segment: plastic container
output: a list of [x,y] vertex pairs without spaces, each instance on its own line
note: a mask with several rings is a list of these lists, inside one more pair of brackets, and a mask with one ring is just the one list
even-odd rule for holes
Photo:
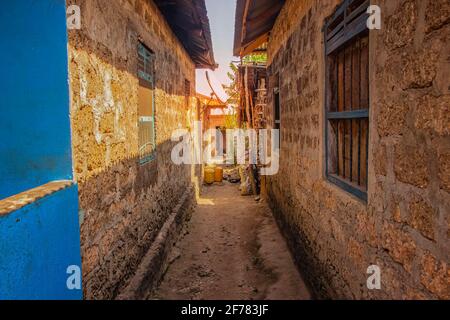
[[223,168],[221,167],[216,167],[215,170],[215,182],[219,182],[219,183],[223,182]]
[[215,170],[207,167],[204,172],[204,180],[206,184],[213,184],[215,181]]

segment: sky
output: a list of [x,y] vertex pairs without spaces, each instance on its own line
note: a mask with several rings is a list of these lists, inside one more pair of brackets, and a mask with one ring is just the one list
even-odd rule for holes
[[[235,11],[236,1],[234,0],[206,0],[206,4],[211,28],[213,47],[215,59],[219,66],[219,67],[214,73],[218,81],[223,84],[229,84],[230,80],[227,76],[230,62],[238,59],[233,56],[234,32]],[[201,69],[197,71],[197,92],[209,96],[211,92],[211,90],[206,80],[205,71]]]

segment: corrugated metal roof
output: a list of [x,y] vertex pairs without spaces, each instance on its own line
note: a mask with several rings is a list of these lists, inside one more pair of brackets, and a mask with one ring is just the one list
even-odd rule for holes
[[258,47],[267,40],[270,32],[286,0],[237,0],[236,9],[235,31],[234,54],[236,56],[242,56],[252,52],[252,50]]
[[195,63],[197,68],[208,68],[215,69],[217,66],[214,57],[211,35],[210,26],[205,3],[205,0],[153,0],[165,17],[168,23],[187,51]]

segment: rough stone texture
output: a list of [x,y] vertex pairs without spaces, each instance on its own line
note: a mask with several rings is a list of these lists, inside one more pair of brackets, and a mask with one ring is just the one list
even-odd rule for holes
[[143,300],[148,292],[153,292],[170,264],[170,254],[187,220],[189,220],[192,212],[192,188],[186,191],[160,231],[152,245],[142,260],[135,274],[127,286],[117,297],[118,300]]
[[430,177],[429,172],[426,151],[421,146],[415,145],[407,145],[403,139],[400,144],[395,146],[395,165],[394,170],[398,180],[415,186],[419,188],[425,188],[428,186]]
[[378,131],[381,136],[386,136],[401,135],[404,133],[406,126],[407,115],[409,111],[409,107],[407,103],[403,100],[401,102],[394,104],[386,104],[384,103],[380,104],[380,112],[379,110],[377,125],[378,123]]
[[[317,296],[327,298],[368,299],[449,299],[450,228],[449,159],[450,142],[449,137],[450,60],[448,40],[450,33],[448,0],[382,0],[377,2],[382,12],[382,30],[370,31],[370,135],[368,203],[363,202],[330,183],[325,179],[324,130],[324,47],[322,30],[324,19],[335,10],[340,0],[288,0],[275,24],[269,43],[269,86],[274,86],[276,74],[280,75],[281,122],[282,126],[280,170],[278,175],[266,178],[263,188],[288,241],[294,257]],[[373,264],[380,266],[382,274],[382,290],[368,290],[366,269]]]
[[436,217],[435,210],[427,203],[423,199],[415,199],[411,202],[409,207],[410,215],[410,220],[409,224],[414,228],[420,231],[423,236],[431,240],[435,240],[435,233],[433,229],[434,222]]
[[387,174],[387,150],[386,145],[380,143],[374,153],[374,169],[376,174],[379,175],[386,176]]
[[[174,166],[170,157],[173,144],[170,139],[173,130],[190,126],[196,113],[195,99],[191,97],[188,107],[184,95],[185,79],[189,80],[193,89],[195,85],[195,66],[152,1],[136,0],[72,0],[67,3],[81,6],[82,29],[69,31],[69,49],[72,133],[75,176],[79,184],[81,218],[83,222],[81,228],[84,292],[87,299],[113,299],[130,278],[181,196],[193,184],[195,170],[188,166]],[[146,165],[138,165],[138,100],[137,51],[139,39],[154,51],[156,59],[156,129],[157,151],[156,160]]]
[[428,252],[425,252],[422,258],[421,265],[421,283],[430,291],[441,297],[446,299],[450,299],[450,268],[448,267],[448,263],[436,261],[436,259],[433,255]]
[[450,95],[446,95],[437,97],[426,95],[421,97],[416,107],[415,116],[415,128],[417,129],[426,131],[430,135],[434,134],[440,136],[450,136]]
[[437,30],[450,22],[450,2],[446,1],[429,1],[426,9],[426,13],[425,17],[426,21],[426,29],[428,33],[434,30]]
[[394,261],[400,263],[404,268],[407,272],[411,273],[413,261],[416,254],[416,246],[413,239],[405,232],[397,228],[393,225],[385,223],[383,227],[382,234],[382,245]]
[[447,147],[446,151],[438,151],[438,164],[439,170],[438,177],[439,175],[440,188],[449,194],[450,190],[450,148]]

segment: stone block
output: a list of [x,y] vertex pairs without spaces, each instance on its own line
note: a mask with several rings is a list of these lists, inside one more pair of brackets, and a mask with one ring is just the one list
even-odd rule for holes
[[414,124],[417,129],[426,131],[427,133],[440,136],[446,136],[450,135],[450,95],[446,95],[438,97],[430,95],[425,95],[418,100],[416,109],[414,113]]
[[391,49],[396,49],[412,43],[416,29],[416,25],[418,18],[418,13],[417,2],[414,0],[409,0],[401,2],[394,14],[386,18],[385,27],[385,32],[384,41],[387,47]]
[[401,80],[403,89],[418,89],[431,87],[435,78],[436,78],[438,61],[440,54],[441,43],[437,41],[426,43],[419,51],[410,50],[402,56],[402,76]]
[[401,135],[405,131],[406,125],[406,119],[409,109],[409,107],[406,101],[402,100],[401,102],[397,103],[381,103],[379,107],[379,112],[377,118],[377,124],[378,132],[381,137],[385,137],[395,135]]
[[402,182],[421,188],[426,188],[429,184],[429,179],[430,179],[428,167],[427,154],[420,146],[409,146],[402,142],[395,147],[395,158],[394,169],[397,179]]
[[438,153],[438,170],[439,184],[441,189],[446,191],[446,192],[450,193],[450,151],[448,150],[439,150]]
[[450,2],[447,0],[429,0],[426,9],[425,19],[426,25],[426,32],[430,32],[438,29],[442,27],[450,22]]
[[420,279],[422,284],[431,292],[437,296],[441,299],[448,300],[450,299],[450,269],[447,263],[440,261],[434,256],[429,252],[425,252],[425,253],[422,257],[420,267],[421,268],[420,275]]
[[416,253],[416,246],[415,242],[410,235],[399,229],[395,226],[388,223],[384,223],[383,228],[382,245],[388,252],[392,259],[402,265],[405,270],[411,274],[413,266],[413,261],[415,257]]
[[420,196],[415,196],[413,200],[409,204],[409,213],[408,224],[419,231],[423,236],[431,240],[435,240],[435,235],[434,226],[437,214],[436,215],[436,210],[431,207],[431,205],[424,200]]

